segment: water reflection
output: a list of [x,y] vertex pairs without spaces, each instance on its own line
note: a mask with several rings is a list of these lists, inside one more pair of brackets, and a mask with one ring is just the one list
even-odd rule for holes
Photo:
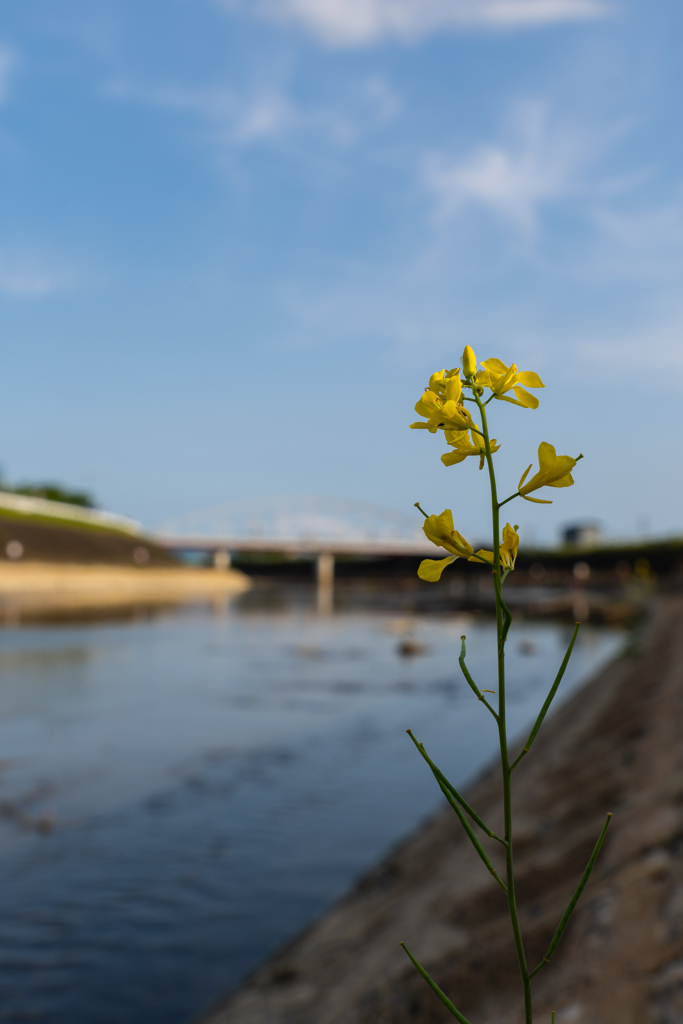
[[[277,592],[278,606],[264,607],[253,593],[230,606],[185,609],[134,622],[33,627],[0,632],[0,878],[0,1020],[9,1022],[182,1024],[239,981],[266,953],[313,918],[389,847],[439,804],[434,786],[404,735],[410,725],[456,782],[486,762],[496,746],[490,719],[457,674],[459,636],[467,632],[470,669],[483,686],[491,671],[490,624],[461,615],[424,618],[353,612],[320,618],[311,607],[312,594]],[[521,728],[536,710],[571,633],[567,626],[525,623],[516,630],[509,654],[510,728]],[[565,694],[619,647],[617,631],[586,629],[562,688]]]

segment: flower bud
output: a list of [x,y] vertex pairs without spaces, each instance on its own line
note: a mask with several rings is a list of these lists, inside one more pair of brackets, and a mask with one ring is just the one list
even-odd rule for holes
[[477,363],[475,354],[472,348],[468,344],[463,351],[462,362],[463,373],[465,377],[470,378],[476,374]]

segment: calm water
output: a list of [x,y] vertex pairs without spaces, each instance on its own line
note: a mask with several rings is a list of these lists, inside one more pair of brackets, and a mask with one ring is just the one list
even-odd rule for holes
[[[188,1024],[271,951],[321,912],[364,870],[440,804],[434,783],[404,732],[411,726],[452,781],[462,781],[492,756],[496,741],[492,721],[460,678],[457,663],[460,633],[468,633],[470,669],[483,687],[491,684],[491,625],[457,616],[407,621],[368,612],[319,618],[308,607],[286,603],[277,611],[255,610],[239,603],[220,610],[185,609],[151,621],[82,626],[35,627],[0,631],[0,1021],[64,1024]],[[524,624],[515,629],[509,646],[510,714],[512,730],[523,727],[536,711],[568,641],[569,630],[553,624]],[[583,633],[563,685],[565,695],[620,647],[620,633],[588,628]],[[410,659],[398,656],[398,641],[408,627],[426,653]]]

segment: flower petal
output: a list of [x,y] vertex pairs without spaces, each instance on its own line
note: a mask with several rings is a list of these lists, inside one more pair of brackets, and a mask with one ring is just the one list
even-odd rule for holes
[[508,367],[500,360],[496,358],[490,358],[481,362],[482,364],[487,370],[492,372],[497,375],[504,374],[508,372]]
[[554,481],[548,481],[547,486],[556,487],[565,487],[572,486],[574,482],[570,472],[564,476]]
[[453,542],[453,536],[454,530],[452,514],[451,510],[447,509],[439,516],[433,515],[426,518],[422,525],[423,531],[428,539],[437,546],[441,546],[453,554],[457,554]]
[[497,381],[494,389],[497,393],[501,394],[510,389],[517,374],[517,369],[514,362],[501,378]]
[[516,399],[511,397],[506,394],[498,394],[494,392],[494,397],[498,400],[509,402],[512,404],[515,404],[521,407],[526,407],[523,403]]
[[429,417],[436,413],[441,408],[441,404],[433,392],[425,391],[414,407],[419,416]]
[[546,442],[541,442],[538,449],[539,467],[541,472],[550,468],[554,463],[557,458],[556,449],[550,444]]
[[446,380],[445,385],[445,389],[447,400],[450,401],[459,402],[462,392],[462,384],[459,376],[454,375]]
[[446,466],[457,464],[463,461],[471,454],[477,454],[477,452],[456,451],[445,453],[441,456],[442,463]]
[[517,373],[516,377],[518,382],[528,387],[537,388],[545,388],[539,376],[535,372],[529,371],[522,371]]
[[417,571],[418,576],[425,581],[434,582],[439,580],[444,569],[450,564],[456,560],[457,556],[451,556],[438,560],[426,559],[422,561]]
[[447,443],[456,445],[465,444],[469,444],[468,432],[466,429],[458,430],[445,429],[444,433]]
[[473,553],[473,548],[457,530],[453,530],[453,539],[456,546],[459,550],[458,552],[460,556],[469,555]]
[[524,407],[534,409],[538,408],[539,404],[539,400],[534,396],[529,393],[523,388],[517,385],[512,388],[519,401]]

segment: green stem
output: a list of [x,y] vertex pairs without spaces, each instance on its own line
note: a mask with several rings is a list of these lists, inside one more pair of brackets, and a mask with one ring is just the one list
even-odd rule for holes
[[500,886],[505,893],[507,893],[507,889],[505,884],[501,879],[464,815],[457,802],[447,788],[437,778],[441,791],[455,812],[462,826],[480,858],[489,872]]
[[407,730],[416,747],[430,766],[438,784],[443,794],[455,812],[463,828],[479,856],[489,872],[505,892],[507,891],[504,883],[500,878],[460,807],[458,803],[462,803],[484,831],[493,837],[494,835],[469,806],[464,802],[460,796],[436,768],[426,754],[422,745],[416,740],[411,731]]
[[411,953],[403,942],[399,944],[404,950],[420,974],[442,1002],[456,1019],[462,1024],[470,1024],[470,1022],[461,1014],[450,1000],[433,980],[422,966]]
[[461,653],[459,659],[459,663],[464,676],[468,684],[475,694],[479,701],[483,702],[496,720],[498,719],[498,715],[479,689],[473,679],[465,663],[466,651],[466,635],[461,636]]
[[493,832],[466,801],[434,763],[426,752],[423,743],[417,741],[410,728],[406,731],[423,758],[426,761],[440,786],[446,788],[470,816],[489,837],[496,840],[504,845],[504,841]]
[[611,811],[607,816],[605,823],[580,881],[557,928],[546,954],[536,968],[529,974],[530,979],[536,974],[549,962],[552,955],[587,883],[599,854],[612,816]]
[[503,787],[504,827],[507,899],[515,946],[522,982],[524,1001],[525,1024],[533,1024],[530,981],[517,910],[514,887],[514,872],[512,838],[511,771],[509,759],[506,720],[505,661],[505,643],[511,620],[511,614],[503,599],[502,593],[500,547],[500,520],[496,481],[490,442],[485,406],[482,402],[477,391],[472,389],[480,412],[490,484],[492,513],[494,565],[493,569],[496,605],[497,651],[498,673],[498,725]]
[[578,633],[581,624],[577,622],[575,626],[574,632],[568,648],[557,675],[553,684],[528,738],[521,752],[511,766],[512,771],[522,759],[529,751],[532,744],[541,726],[562,679],[571,656]]

